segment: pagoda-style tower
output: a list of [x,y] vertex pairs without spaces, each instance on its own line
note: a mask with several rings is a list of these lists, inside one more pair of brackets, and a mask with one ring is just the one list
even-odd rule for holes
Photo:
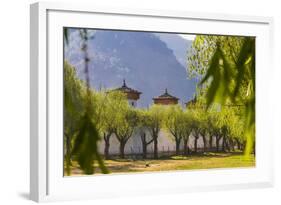
[[179,100],[178,98],[173,96],[168,93],[167,88],[165,89],[165,93],[155,98],[153,98],[154,104],[169,105],[173,105],[178,104],[178,100]]
[[140,97],[140,96],[142,93],[127,86],[125,80],[124,78],[123,83],[124,84],[120,87],[114,90],[120,91],[126,94],[128,101],[131,106],[136,107],[137,105],[137,101]]

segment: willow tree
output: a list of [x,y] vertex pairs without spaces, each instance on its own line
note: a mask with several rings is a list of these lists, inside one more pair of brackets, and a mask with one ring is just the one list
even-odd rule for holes
[[164,110],[165,108],[161,105],[157,105],[153,104],[149,109],[149,113],[147,121],[147,127],[153,139],[154,151],[154,158],[157,159],[158,157],[158,140],[159,134],[164,122]]
[[176,155],[178,155],[180,152],[180,144],[182,140],[183,134],[181,129],[183,129],[183,126],[182,126],[184,119],[183,112],[182,108],[178,105],[171,105],[166,109],[165,116],[165,123],[164,123],[166,128],[173,137],[175,142],[176,151]]
[[199,131],[201,138],[202,136],[203,144],[203,152],[206,152],[207,150],[207,138],[208,134],[210,136],[209,132],[209,128],[208,119],[209,112],[207,109],[207,111],[200,109],[198,109],[196,110],[195,119],[196,117],[198,122],[199,120]]
[[105,146],[104,147],[104,153],[105,159],[109,159],[110,140],[114,133],[116,129],[116,126],[118,126],[119,112],[123,107],[127,107],[127,100],[124,94],[121,92],[113,91],[115,92],[100,92],[99,95],[99,106],[97,106],[100,110],[101,115],[99,121],[101,134],[102,134]]
[[204,146],[203,148],[204,153],[207,149],[207,135],[209,135],[209,131],[208,118],[209,111],[206,108],[205,100],[202,96],[201,91],[196,93],[198,94],[197,95],[195,99],[188,105],[188,109],[187,110],[189,113],[191,120],[192,134],[194,138],[194,150],[195,154],[197,152],[198,142],[199,138],[202,137]]
[[148,136],[147,134],[149,123],[150,125],[150,119],[149,112],[148,110],[140,109],[137,111],[138,125],[138,133],[140,137],[142,145],[142,155],[143,159],[146,159],[147,157],[147,149],[148,145],[149,145],[153,142],[153,138]]
[[219,151],[220,141],[222,137],[221,132],[220,114],[218,111],[211,110],[208,116],[208,117],[209,137],[210,135],[209,147],[212,148],[213,140],[214,137],[215,139],[215,147],[217,152]]
[[197,110],[190,110],[190,113],[192,117],[192,125],[191,123],[192,131],[192,135],[194,139],[194,146],[193,144],[194,149],[194,153],[197,153],[198,151],[198,141],[200,137],[200,133],[201,125],[200,126],[201,121],[200,120],[200,116],[196,114]]
[[190,111],[185,110],[182,114],[182,118],[181,122],[179,126],[180,126],[180,135],[183,141],[184,155],[190,154],[189,153],[189,149],[188,142],[189,144],[189,139],[192,133],[192,125],[193,121],[192,116],[189,112]]
[[137,125],[137,117],[136,112],[127,102],[126,105],[120,106],[119,110],[117,111],[117,115],[115,125],[114,132],[118,141],[119,141],[119,154],[122,159],[125,157],[125,146],[130,138],[131,138]]
[[210,128],[210,133],[214,136],[216,137],[216,143],[217,151],[219,151],[219,143],[221,140],[222,150],[223,151],[233,151],[234,149],[234,144],[235,138],[244,138],[244,127],[242,126],[244,122],[244,116],[240,108],[236,106],[222,106],[219,111],[215,111],[210,113],[210,121],[211,119]]

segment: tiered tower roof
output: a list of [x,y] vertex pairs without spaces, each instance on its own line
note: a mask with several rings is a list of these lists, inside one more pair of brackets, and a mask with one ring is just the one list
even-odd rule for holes
[[153,98],[154,102],[154,104],[161,104],[165,105],[174,104],[178,104],[178,102],[179,98],[176,97],[171,95],[170,93],[169,95],[167,88],[166,88],[164,93],[161,95],[155,98]]
[[138,100],[140,98],[140,94],[141,94],[143,93],[139,91],[134,89],[127,86],[126,83],[125,78],[123,81],[123,85],[120,87],[113,90],[114,91],[120,91],[126,94],[127,98],[130,100]]

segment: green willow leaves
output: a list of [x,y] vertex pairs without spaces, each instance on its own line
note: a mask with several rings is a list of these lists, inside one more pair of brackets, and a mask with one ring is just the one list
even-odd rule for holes
[[102,172],[103,173],[108,173],[108,171],[104,164],[103,160],[101,156],[98,152],[98,142],[100,139],[100,137],[95,125],[92,121],[92,116],[87,111],[80,120],[79,125],[79,130],[77,135],[76,138],[72,152],[76,157],[77,155],[77,160],[79,164],[81,169],[83,170],[85,174],[93,174],[95,165],[94,167],[95,159],[98,163],[98,165]]
[[79,128],[78,124],[79,120],[82,116],[81,115],[84,111],[84,107],[85,85],[75,76],[77,75],[75,69],[69,63],[65,61],[64,64],[64,140],[65,148],[64,146],[65,154],[65,161],[66,171],[69,176],[70,174],[70,167],[72,164],[71,160],[72,156],[72,152],[73,142]]
[[[245,107],[244,118],[245,116],[245,135],[247,139],[247,144],[245,152],[248,155],[253,151],[255,135],[255,38],[251,37],[220,37],[198,36],[199,40],[194,43],[194,49],[210,45],[209,50],[205,49],[204,51],[197,51],[190,59],[190,65],[193,65],[192,69],[197,62],[204,61],[205,64],[200,63],[200,75],[203,76],[200,85],[206,88],[206,93],[207,107],[214,103],[218,103],[224,106],[241,106]],[[193,72],[197,72],[198,68]]]

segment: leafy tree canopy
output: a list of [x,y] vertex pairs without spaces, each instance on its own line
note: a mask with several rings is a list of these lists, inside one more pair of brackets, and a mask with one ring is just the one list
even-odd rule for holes
[[192,46],[192,49],[188,56],[189,70],[189,75],[198,77],[201,80],[200,85],[206,90],[205,94],[207,102],[207,107],[214,103],[218,103],[222,106],[229,105],[239,106],[240,105],[245,107],[244,111],[245,125],[245,134],[247,137],[247,141],[246,154],[249,154],[253,149],[253,145],[255,134],[255,38],[251,37],[218,36],[211,35],[198,35],[195,40]]

